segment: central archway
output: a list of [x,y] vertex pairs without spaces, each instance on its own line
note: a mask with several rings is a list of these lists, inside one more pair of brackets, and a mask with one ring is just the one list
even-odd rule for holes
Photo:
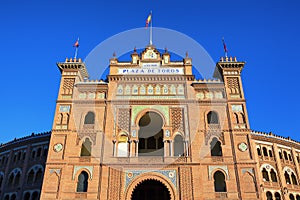
[[171,200],[171,197],[167,187],[162,183],[156,180],[145,180],[137,185],[137,186],[133,191],[131,196],[131,200]]
[[163,120],[161,116],[158,113],[154,112],[147,112],[140,118],[139,123],[139,131],[138,135],[139,139],[138,154],[140,156],[162,156],[164,155],[163,134]]

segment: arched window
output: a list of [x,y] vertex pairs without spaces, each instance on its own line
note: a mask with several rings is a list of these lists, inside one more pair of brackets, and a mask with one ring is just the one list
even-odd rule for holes
[[10,195],[6,194],[4,200],[9,200],[9,196]]
[[269,175],[266,169],[264,167],[262,171],[263,179],[265,181],[269,181]]
[[118,149],[117,156],[120,157],[127,157],[128,155],[128,139],[127,135],[123,134],[124,135],[120,135],[118,139]]
[[87,192],[88,186],[88,178],[89,176],[87,172],[83,171],[79,174],[78,179],[77,188],[77,192]]
[[225,178],[224,174],[220,171],[218,171],[214,173],[214,184],[215,192],[225,192],[227,191],[226,186]]
[[219,120],[218,115],[216,112],[212,111],[210,111],[207,115],[207,120],[208,124],[219,124]]
[[283,152],[284,156],[284,159],[287,160],[288,160],[287,152],[285,151]]
[[37,157],[40,157],[41,155],[42,150],[43,149],[39,148],[37,150]]
[[237,125],[239,122],[239,120],[238,115],[239,114],[235,113],[234,114],[235,121],[234,121]]
[[21,160],[21,152],[19,150],[17,158],[19,160]]
[[219,142],[217,138],[213,138],[213,139],[210,144],[211,152],[211,156],[222,156],[222,149],[221,144],[220,140]]
[[273,155],[272,150],[269,150],[269,156],[272,157],[273,157]]
[[270,173],[272,182],[277,182],[277,176],[274,170],[275,169],[271,169]]
[[176,137],[174,139],[174,156],[183,156],[184,154],[184,144],[183,139],[181,135],[176,135]]
[[268,156],[267,148],[265,147],[263,147],[263,154],[265,157],[269,157]]
[[91,156],[91,144],[92,144],[90,140],[88,139],[90,138],[86,138],[84,142],[82,143],[81,152],[80,156]]
[[14,177],[14,173],[11,173],[8,180],[8,186],[12,186],[13,185]]
[[283,159],[281,151],[279,151],[279,158],[282,159]]
[[292,161],[292,157],[291,154],[288,154],[288,157],[290,161]]
[[268,191],[266,194],[267,200],[273,200],[272,193]]
[[289,197],[290,200],[295,200],[295,198],[293,194],[290,194]]
[[36,173],[35,182],[39,182],[42,181],[42,175],[43,173],[42,168],[39,168]]
[[39,194],[37,191],[33,192],[32,195],[31,200],[38,200]]
[[85,117],[84,124],[94,124],[95,120],[95,114],[92,112],[88,112]]
[[36,157],[36,151],[32,151],[31,156],[33,159]]
[[259,147],[258,146],[257,151],[258,156],[261,156],[261,151]]
[[0,178],[0,189],[2,187],[3,179],[3,175],[1,173]]
[[27,184],[32,184],[34,180],[34,176],[35,174],[33,169],[31,169],[28,174],[27,179]]
[[16,200],[16,194],[12,194],[10,200]]
[[241,119],[241,123],[246,123],[246,121],[245,117],[243,113],[240,113]]
[[14,185],[17,186],[19,185],[21,176],[21,172],[17,172],[16,177],[15,175]]
[[26,200],[30,200],[30,193],[28,192],[27,191],[24,195],[23,199]]
[[138,146],[138,155],[141,156],[164,156],[163,130],[162,128],[163,126],[163,119],[160,114],[150,111],[151,112],[146,112],[140,119],[138,124],[139,126],[138,137],[139,141]]
[[291,177],[293,185],[297,185],[297,179],[294,173],[292,171]]
[[275,200],[281,200],[281,197],[279,193],[277,191],[275,194]]
[[296,198],[296,200],[300,200],[300,195],[297,195]]
[[286,184],[291,184],[291,182],[289,174],[288,175],[287,170],[284,174],[286,182]]

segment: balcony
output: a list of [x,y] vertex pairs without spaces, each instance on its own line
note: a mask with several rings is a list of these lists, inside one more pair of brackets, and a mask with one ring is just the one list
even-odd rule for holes
[[221,156],[213,156],[211,157],[212,161],[213,162],[223,162],[223,157]]
[[244,123],[234,123],[233,127],[236,129],[243,129],[247,128],[246,124]]
[[91,157],[89,156],[84,156],[79,158],[79,162],[91,162]]
[[208,124],[208,129],[212,129],[216,130],[217,129],[221,129],[221,128],[220,124]]
[[218,199],[223,199],[227,198],[227,192],[216,192],[215,194],[215,198]]
[[78,199],[86,199],[87,197],[87,193],[85,192],[77,192],[79,193],[75,193],[75,198]]
[[83,129],[94,129],[94,124],[84,124],[83,127]]

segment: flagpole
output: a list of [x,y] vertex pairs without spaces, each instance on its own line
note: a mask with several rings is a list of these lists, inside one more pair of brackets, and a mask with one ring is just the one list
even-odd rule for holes
[[[74,58],[76,59],[78,54],[79,40],[79,36],[75,44],[75,53]],[[73,44],[73,46],[74,46],[74,45]]]
[[75,53],[74,57],[76,60],[78,52],[78,47],[75,48]]
[[152,12],[151,10],[151,14],[150,27],[150,45],[152,45],[152,19],[153,21],[152,16]]

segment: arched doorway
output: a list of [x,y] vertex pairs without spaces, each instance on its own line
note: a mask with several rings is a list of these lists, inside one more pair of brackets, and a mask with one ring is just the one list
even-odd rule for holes
[[170,194],[166,186],[162,183],[156,180],[145,180],[137,185],[137,186],[133,191],[131,196],[131,200],[171,200]]
[[162,156],[164,155],[163,134],[163,129],[162,131],[163,124],[163,120],[161,116],[157,113],[153,112],[147,112],[140,118],[139,123],[139,131],[138,135],[139,139],[138,154],[140,156]]

